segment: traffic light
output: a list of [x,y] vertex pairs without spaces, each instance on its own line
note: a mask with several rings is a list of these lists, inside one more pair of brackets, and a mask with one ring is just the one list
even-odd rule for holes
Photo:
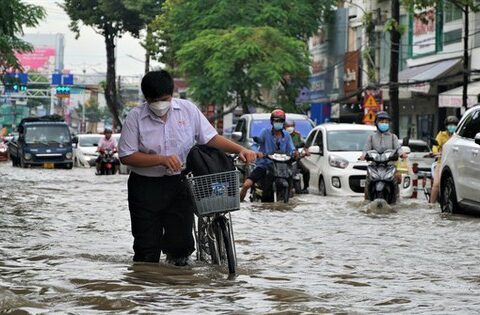
[[8,92],[14,93],[25,92],[27,91],[27,86],[23,84],[11,83],[6,83],[5,86],[5,91]]
[[56,93],[57,97],[69,97],[70,95],[71,90],[69,86],[57,86],[56,89]]

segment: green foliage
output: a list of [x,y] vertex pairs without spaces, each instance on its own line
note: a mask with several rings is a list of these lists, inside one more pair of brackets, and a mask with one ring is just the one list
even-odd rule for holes
[[332,9],[336,1],[332,0],[319,1],[315,0],[245,0],[241,1],[231,0],[166,0],[163,8],[163,12],[152,25],[156,41],[163,47],[161,61],[169,65],[176,65],[175,52],[188,42],[192,40],[201,32],[210,29],[230,29],[241,26],[248,27],[258,27],[269,26],[277,29],[289,36],[304,40],[317,32],[319,25],[324,18],[324,14]]
[[[280,83],[297,89],[304,84],[308,75],[309,54],[305,43],[297,39],[285,35],[277,29],[270,27],[237,27],[230,30],[208,30],[201,33],[193,40],[184,45],[177,55],[182,71],[188,74],[189,84],[193,98],[203,104],[215,103],[220,104],[230,104],[238,100],[245,110],[248,105],[261,105],[261,89],[271,89]],[[304,80],[293,80],[288,78],[304,78]]]
[[70,27],[77,35],[77,39],[80,34],[79,22],[92,27],[103,36],[121,36],[124,32],[129,32],[134,36],[138,36],[144,24],[138,11],[129,9],[122,1],[114,0],[66,0],[60,6],[65,10],[71,19]]
[[0,70],[3,70],[12,67],[16,69],[21,69],[21,66],[15,56],[15,52],[30,52],[32,49],[31,45],[19,38],[24,33],[23,31],[24,27],[35,27],[45,16],[45,11],[42,7],[35,5],[23,3],[21,0],[0,0]]
[[307,85],[308,67],[310,60],[306,45],[307,39],[318,31],[319,24],[325,20],[325,13],[332,10],[337,1],[331,0],[320,1],[316,0],[246,0],[242,1],[226,0],[165,0],[162,13],[152,24],[153,36],[159,50],[158,59],[164,63],[177,75],[186,75],[193,97],[202,104],[214,103],[221,104],[241,104],[245,112],[248,105],[265,106],[261,96],[262,90],[272,89],[277,91],[277,105],[293,107],[300,87]]

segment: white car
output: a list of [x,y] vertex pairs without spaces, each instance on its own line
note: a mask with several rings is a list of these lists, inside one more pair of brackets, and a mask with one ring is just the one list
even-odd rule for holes
[[78,143],[75,144],[73,149],[74,153],[74,162],[75,166],[83,166],[85,167],[94,166],[98,155],[97,148],[99,140],[104,136],[101,134],[81,134],[76,136],[78,139]]
[[[357,160],[361,155],[369,135],[376,131],[376,127],[367,125],[345,124],[338,124],[328,123],[317,126],[313,129],[308,136],[306,142],[306,146],[309,150],[311,155],[304,158],[302,162],[310,171],[310,186],[312,191],[321,195],[344,196],[364,195],[364,191],[366,178],[367,162]],[[411,197],[413,190],[410,174],[402,174],[402,182],[400,186],[400,192],[402,197]]]
[[[119,163],[119,174],[129,174],[130,172],[129,168],[126,165],[122,164],[118,156],[118,153],[115,153],[114,156],[118,161]],[[116,133],[111,136],[115,139],[118,147],[118,145],[120,138],[121,134],[120,133]]]
[[442,212],[447,212],[451,213],[463,210],[469,210],[480,211],[480,104],[466,111],[455,132],[452,136],[442,148],[440,192],[440,201]]

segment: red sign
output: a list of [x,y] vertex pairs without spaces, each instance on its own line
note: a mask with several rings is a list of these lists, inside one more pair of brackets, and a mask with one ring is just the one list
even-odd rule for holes
[[55,48],[35,48],[33,52],[30,53],[18,54],[16,56],[23,67],[25,72],[26,71],[32,70],[41,72],[46,71],[53,72],[55,69],[55,62],[56,52]]

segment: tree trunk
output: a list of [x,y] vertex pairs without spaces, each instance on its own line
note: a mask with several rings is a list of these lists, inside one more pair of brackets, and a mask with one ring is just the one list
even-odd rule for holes
[[463,68],[463,86],[462,105],[465,110],[467,109],[467,99],[468,97],[467,92],[469,80],[469,56],[468,52],[469,42],[469,7],[467,4],[464,9],[465,20],[464,31],[464,45]]
[[392,28],[391,33],[391,49],[390,72],[390,85],[389,90],[390,106],[389,110],[392,120],[392,132],[398,135],[399,133],[399,107],[398,82],[399,61],[400,35],[398,28],[399,24],[400,16],[400,9],[399,0],[392,0],[391,3],[392,19],[396,22],[396,26]]
[[151,27],[149,26],[147,26],[146,30],[145,49],[145,71],[144,69],[145,74],[149,72],[150,70],[150,58],[151,54],[150,51],[150,47],[152,40],[152,34]]
[[105,91],[105,96],[107,105],[112,115],[114,128],[121,128],[122,124],[119,118],[119,109],[117,97],[116,79],[115,50],[115,34],[112,33],[110,26],[106,26],[104,31],[107,59],[107,73]]

